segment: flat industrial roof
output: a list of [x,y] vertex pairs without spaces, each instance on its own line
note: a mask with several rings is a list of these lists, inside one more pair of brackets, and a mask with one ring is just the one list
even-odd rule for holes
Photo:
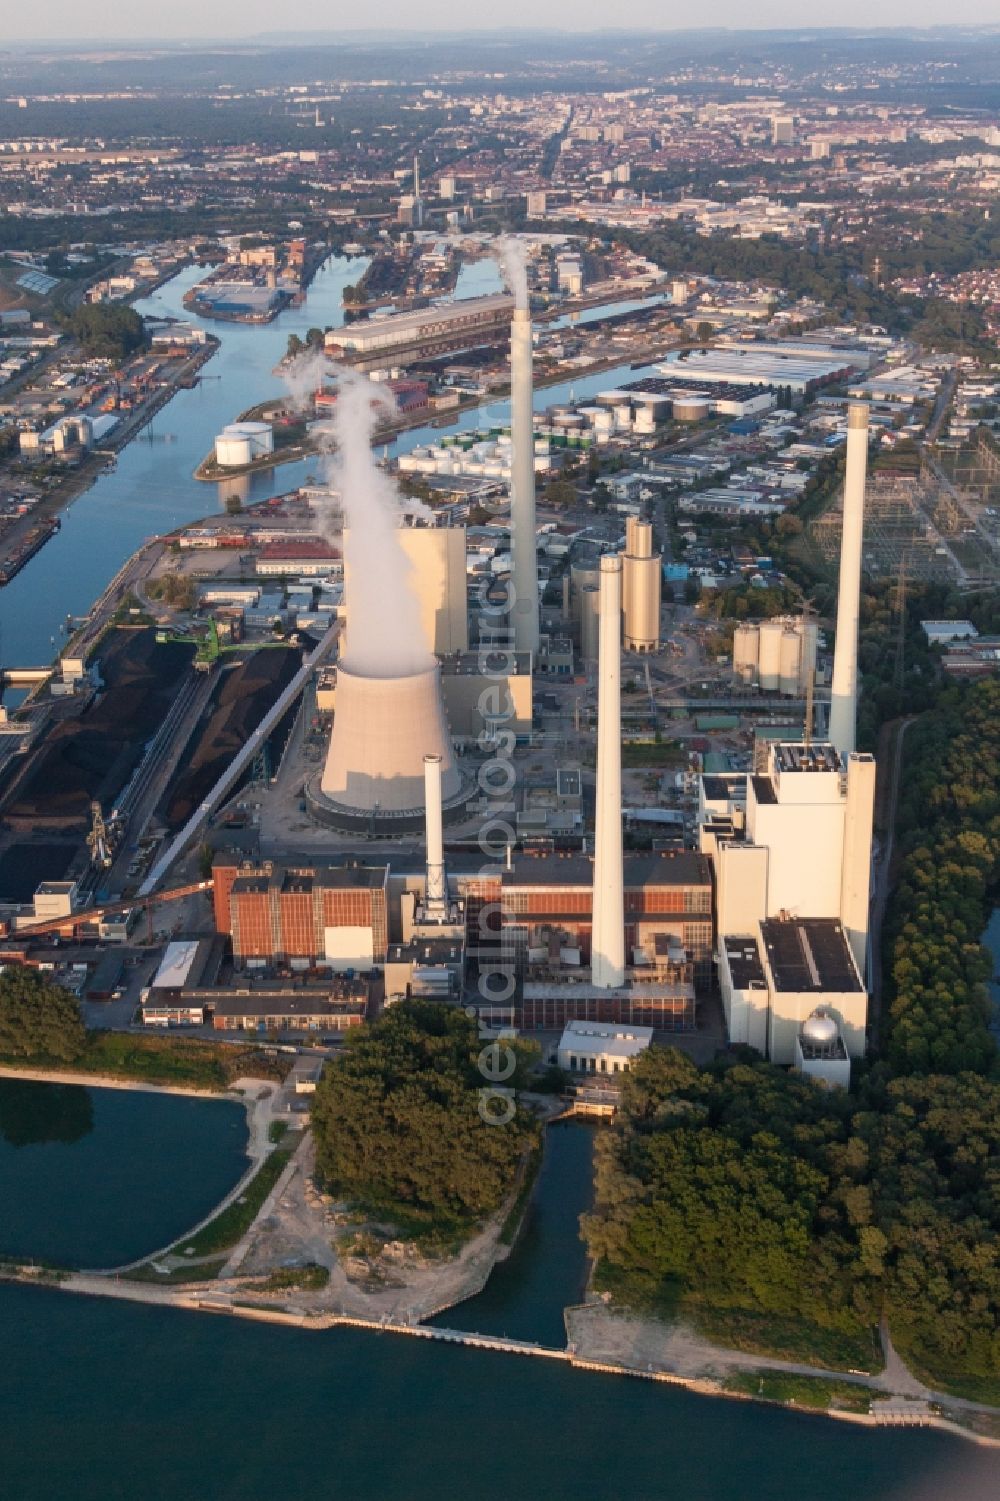
[[[710,885],[710,872],[707,857],[691,849],[649,854],[626,854],[624,858],[624,883],[626,888],[684,885]],[[577,854],[560,855],[514,856],[512,872],[501,870],[504,886],[538,885],[551,886],[592,886],[594,869],[592,857]]]
[[813,991],[837,993],[860,992],[863,988],[841,924],[835,918],[809,918],[805,919],[767,919],[761,923],[761,932],[776,991],[795,992]]
[[756,940],[753,936],[737,936],[725,935],[722,940],[722,945],[734,987],[738,990],[766,987],[766,979]]

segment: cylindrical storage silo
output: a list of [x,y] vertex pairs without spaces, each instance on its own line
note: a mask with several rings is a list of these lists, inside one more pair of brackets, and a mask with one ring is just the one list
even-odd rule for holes
[[629,580],[628,598],[624,618],[624,644],[626,650],[647,652],[657,650],[660,643],[661,568],[659,557],[625,557],[624,571]]
[[580,631],[581,655],[584,660],[597,661],[599,647],[599,586],[589,585],[581,590],[578,597],[580,608]]
[[784,630],[780,642],[779,681],[780,693],[792,698],[798,693],[800,676],[801,639],[793,626]]
[[762,623],[759,628],[758,672],[761,690],[768,692],[778,692],[780,685],[781,655],[781,643],[785,625],[779,620],[770,620]]
[[759,629],[756,624],[743,623],[735,627],[733,639],[733,666],[735,675],[741,682],[750,683],[756,682],[758,670]]
[[810,680],[815,680],[818,639],[818,628],[815,620],[799,620],[796,627],[801,641],[799,683],[800,692],[806,692]]
[[676,421],[693,422],[707,420],[711,413],[711,401],[705,397],[681,397],[675,396],[673,400],[673,416]]
[[249,464],[253,458],[251,443],[247,437],[224,432],[215,439],[215,455],[217,464],[221,467],[239,467]]
[[570,571],[575,618],[579,621],[581,614],[581,595],[583,590],[588,587],[598,587],[599,579],[599,567],[596,559],[588,559],[584,561],[572,563]]

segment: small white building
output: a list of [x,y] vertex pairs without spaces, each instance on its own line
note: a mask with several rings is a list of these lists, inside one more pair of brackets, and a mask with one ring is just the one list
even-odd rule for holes
[[977,639],[979,633],[971,621],[965,620],[921,620],[921,627],[930,645],[945,644],[959,640]]
[[610,1075],[628,1071],[637,1057],[650,1046],[653,1036],[653,1027],[627,1026],[579,1021],[570,1021],[566,1025],[557,1050],[557,1061],[560,1067],[573,1072]]

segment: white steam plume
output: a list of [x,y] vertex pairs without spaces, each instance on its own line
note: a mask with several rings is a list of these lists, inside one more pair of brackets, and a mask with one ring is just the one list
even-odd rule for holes
[[330,370],[330,363],[322,350],[311,350],[300,355],[284,364],[281,371],[282,377],[288,389],[294,407],[298,413],[312,414],[312,398],[315,392],[322,388],[323,378]]
[[[339,512],[335,504],[319,507],[320,524],[326,538],[344,546],[345,572],[350,573],[347,639],[344,667],[364,676],[393,677],[425,671],[435,663],[413,586],[412,567],[401,546],[398,528],[403,514],[431,514],[423,503],[402,498],[392,478],[376,465],[371,442],[380,417],[395,415],[396,407],[391,392],[357,372],[308,355],[284,372],[290,391],[310,395],[324,374],[336,377],[337,395],[331,422],[317,428],[327,481],[339,495]],[[343,532],[334,523],[342,514]]]
[[527,248],[524,241],[512,236],[503,236],[494,240],[492,252],[499,261],[503,276],[509,291],[513,294],[516,308],[527,309],[529,305],[527,270]]

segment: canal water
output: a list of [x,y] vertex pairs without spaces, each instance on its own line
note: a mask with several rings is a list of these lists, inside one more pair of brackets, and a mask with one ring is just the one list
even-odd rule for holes
[[[204,273],[190,266],[135,306],[144,317],[172,317],[201,324],[220,340],[220,349],[203,368],[198,386],[178,392],[153,420],[149,428],[119,454],[115,470],[105,474],[62,513],[62,528],[9,584],[0,590],[0,635],[5,660],[16,665],[40,665],[51,661],[65,638],[62,629],[67,615],[84,615],[118,569],[147,538],[222,510],[228,493],[236,493],[245,504],[292,489],[317,475],[316,460],[309,459],[218,484],[195,481],[194,470],[213,445],[215,436],[244,409],[286,389],[273,371],[293,332],[303,339],[309,326],[336,327],[343,323],[343,287],[357,281],[368,261],[334,255],[317,273],[301,307],[284,310],[270,325],[256,326],[199,319],[183,307],[183,295]],[[477,407],[444,428],[425,426],[402,433],[386,451],[400,454],[450,433],[509,422],[509,402],[500,399]],[[638,371],[624,365],[597,375],[586,375],[535,392],[536,409],[574,397],[582,400],[627,379],[654,372],[651,366]],[[491,260],[463,264],[455,292],[462,297],[492,292],[500,286],[499,272]],[[624,302],[602,312],[626,309],[632,304]]]
[[442,1326],[532,1341],[560,1348],[567,1344],[563,1310],[581,1299],[586,1285],[587,1259],[579,1231],[579,1216],[592,1206],[592,1150],[595,1127],[572,1121],[551,1126],[546,1130],[543,1160],[536,1188],[511,1255],[496,1268],[482,1294],[448,1310],[433,1322]]
[[248,1166],[245,1111],[237,1102],[0,1078],[0,1258],[30,1258],[71,1267],[103,1267],[124,1263],[161,1248],[203,1218],[236,1183]]

